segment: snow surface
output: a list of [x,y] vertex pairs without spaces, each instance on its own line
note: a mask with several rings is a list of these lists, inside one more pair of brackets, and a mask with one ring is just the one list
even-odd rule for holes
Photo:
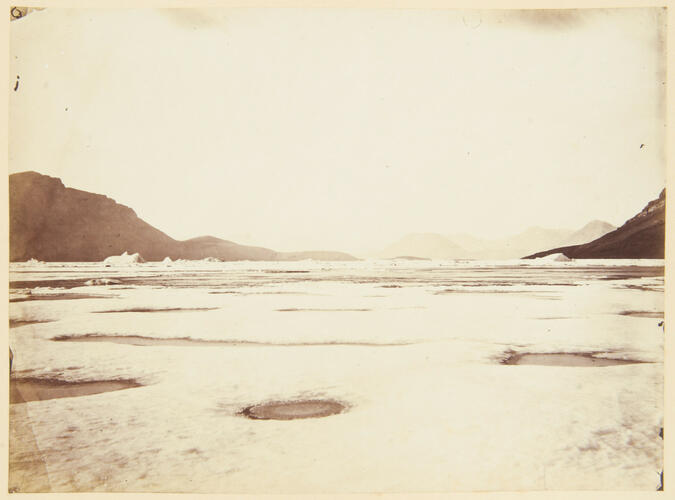
[[[662,465],[663,371],[663,331],[658,320],[629,312],[663,312],[663,261],[394,261],[308,262],[180,262],[167,269],[162,262],[110,268],[101,263],[17,263],[10,268],[10,300],[33,299],[10,303],[10,319],[47,321],[10,329],[14,376],[74,380],[136,379],[146,386],[107,393],[10,405],[10,416],[18,433],[27,418],[43,462],[36,462],[26,444],[32,437],[20,434],[12,446],[10,487],[22,477],[48,481],[54,491],[141,491],[263,493],[429,492],[477,490],[628,490],[656,490]],[[324,418],[284,421],[255,421],[237,414],[245,407],[263,402],[322,398],[337,400],[349,406],[346,412]],[[499,363],[512,352],[593,352],[647,363],[605,367],[510,366]],[[138,346],[107,342],[55,342],[51,338],[86,334],[236,341],[250,343]],[[187,309],[161,312],[106,312],[130,309]],[[119,284],[84,285],[88,280],[120,280]],[[73,300],[34,300],[42,294],[60,299],[71,294]]]

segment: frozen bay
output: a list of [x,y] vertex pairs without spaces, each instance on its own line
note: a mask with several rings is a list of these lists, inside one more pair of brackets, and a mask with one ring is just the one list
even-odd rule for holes
[[[663,386],[663,260],[514,261],[491,262],[384,260],[351,262],[185,262],[108,267],[100,263],[11,264],[10,273],[10,345],[14,353],[12,379],[59,385],[132,380],[137,386],[73,397],[58,396],[10,404],[10,488],[20,491],[226,492],[230,493],[413,492],[496,490],[657,489],[662,466]],[[241,414],[250,405],[297,400],[326,400],[342,403],[344,410],[328,417],[289,420],[252,420]],[[565,353],[632,362],[607,366],[566,363]],[[508,360],[533,354],[559,355],[539,364],[507,364]]]

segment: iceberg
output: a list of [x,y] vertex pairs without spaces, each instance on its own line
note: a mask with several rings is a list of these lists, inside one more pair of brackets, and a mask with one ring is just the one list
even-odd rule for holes
[[125,251],[122,255],[118,256],[110,256],[106,258],[103,262],[106,266],[115,265],[122,265],[140,263],[144,263],[145,261],[139,253],[129,254]]
[[537,258],[534,260],[541,261],[548,261],[563,262],[569,261],[573,260],[571,259],[562,253],[554,253],[543,257]]

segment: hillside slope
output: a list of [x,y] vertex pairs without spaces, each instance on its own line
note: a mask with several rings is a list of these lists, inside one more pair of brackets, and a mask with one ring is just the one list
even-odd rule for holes
[[641,212],[627,221],[619,228],[591,242],[585,244],[561,247],[533,254],[523,258],[536,258],[555,253],[562,253],[570,258],[583,259],[644,258],[663,259],[665,254],[665,209],[666,201],[664,188],[657,199],[650,201]]
[[10,261],[25,261],[32,258],[42,261],[83,262],[101,261],[107,257],[126,253],[140,253],[146,261],[160,261],[168,256],[173,260],[180,259],[197,260],[211,257],[226,261],[239,260],[298,260],[310,258],[317,260],[356,260],[352,256],[339,252],[308,252],[282,253],[266,248],[240,245],[236,243],[211,236],[204,236],[182,241],[175,240],[139,218],[132,209],[102,195],[65,187],[61,180],[31,171],[9,175],[10,243]]

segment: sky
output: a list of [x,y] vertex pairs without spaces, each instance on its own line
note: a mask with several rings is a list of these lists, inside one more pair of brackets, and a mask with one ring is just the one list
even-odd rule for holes
[[10,23],[10,89],[10,129],[9,173],[31,170],[61,178],[66,186],[103,194],[133,208],[139,217],[178,240],[207,234],[282,251],[326,249],[356,253],[380,249],[410,232],[465,233],[496,239],[535,226],[576,229],[597,218],[619,226],[640,210],[665,187],[665,13],[661,8],[644,9],[519,11],[278,9],[72,10],[49,8]]

